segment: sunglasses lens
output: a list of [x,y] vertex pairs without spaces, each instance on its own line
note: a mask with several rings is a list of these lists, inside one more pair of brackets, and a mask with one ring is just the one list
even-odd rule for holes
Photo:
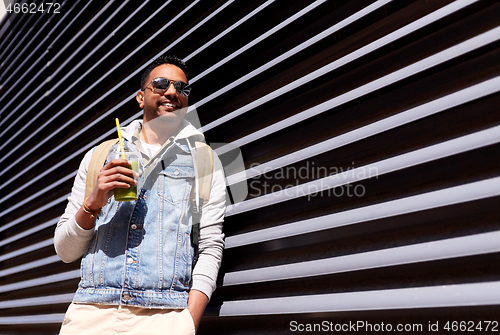
[[153,90],[154,90],[159,93],[161,93],[168,89],[169,85],[170,87],[170,82],[168,79],[164,78],[156,78],[152,83]]
[[183,82],[177,81],[179,82],[175,82],[174,86],[177,92],[183,96],[186,97],[190,94],[191,90],[190,86],[187,84]]

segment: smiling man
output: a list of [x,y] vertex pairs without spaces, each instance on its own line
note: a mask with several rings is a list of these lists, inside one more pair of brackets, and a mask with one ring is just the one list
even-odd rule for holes
[[[141,89],[135,97],[143,111],[143,120],[137,120],[121,130],[125,141],[134,144],[141,152],[144,168],[144,185],[138,192],[138,200],[131,202],[116,202],[112,195],[115,188],[126,188],[136,184],[133,171],[125,166],[131,164],[123,159],[110,160],[101,168],[91,194],[85,197],[86,179],[94,149],[88,152],[81,163],[66,209],[56,228],[54,243],[57,253],[64,262],[72,262],[83,256],[81,266],[81,279],[73,301],[66,314],[60,334],[194,334],[207,303],[216,285],[217,273],[221,263],[223,244],[222,224],[225,212],[225,183],[220,161],[214,152],[212,165],[202,170],[211,171],[208,199],[198,198],[198,203],[193,202],[193,194],[199,195],[199,179],[201,150],[196,149],[205,137],[185,119],[190,91],[184,62],[174,56],[165,56],[154,60],[145,70],[141,79]],[[199,233],[199,244],[192,242],[192,236]],[[199,228],[192,228],[199,220]]]
[[[162,145],[173,134],[178,130],[181,123],[184,119],[188,105],[188,96],[190,92],[190,88],[188,84],[186,75],[180,67],[181,63],[174,64],[166,63],[158,66],[151,70],[149,74],[147,70],[142,77],[141,82],[142,90],[137,93],[136,99],[143,110],[143,120],[144,124],[141,133],[141,140],[153,145]],[[160,93],[168,86],[164,94]],[[159,117],[159,119],[150,123],[150,122]],[[177,89],[181,91],[182,93],[178,93]]]

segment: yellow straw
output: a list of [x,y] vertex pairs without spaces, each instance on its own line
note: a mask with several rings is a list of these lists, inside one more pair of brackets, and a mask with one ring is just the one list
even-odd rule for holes
[[125,159],[126,159],[125,154],[123,140],[121,134],[120,126],[118,118],[115,118],[117,130],[120,146],[122,154],[122,158]]

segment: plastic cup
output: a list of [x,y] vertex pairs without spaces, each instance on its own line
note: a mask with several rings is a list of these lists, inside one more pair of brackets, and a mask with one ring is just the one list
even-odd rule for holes
[[[124,142],[124,152],[122,152],[119,143],[112,146],[108,153],[107,161],[114,159],[122,159],[124,154],[126,159],[132,162],[132,165],[124,166],[131,169],[141,175],[142,169],[142,160],[141,155],[138,149],[132,143]],[[113,190],[114,196],[116,201],[133,201],[137,200],[137,186],[139,184],[139,177],[133,179],[138,183],[138,184],[132,185],[128,188],[116,188]]]
[[[113,190],[114,196],[116,201],[133,201],[137,200],[137,186],[135,185],[131,185],[130,188],[116,188]],[[126,167],[130,168],[136,172],[138,172],[138,162],[136,161],[132,161],[132,165]]]

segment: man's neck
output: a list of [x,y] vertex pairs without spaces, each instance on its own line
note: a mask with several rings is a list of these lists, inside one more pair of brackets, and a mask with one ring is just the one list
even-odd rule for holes
[[151,145],[158,146],[162,146],[171,136],[175,136],[178,132],[180,125],[172,123],[158,122],[152,121],[154,122],[144,122],[142,128],[140,135],[140,139],[147,143]]

